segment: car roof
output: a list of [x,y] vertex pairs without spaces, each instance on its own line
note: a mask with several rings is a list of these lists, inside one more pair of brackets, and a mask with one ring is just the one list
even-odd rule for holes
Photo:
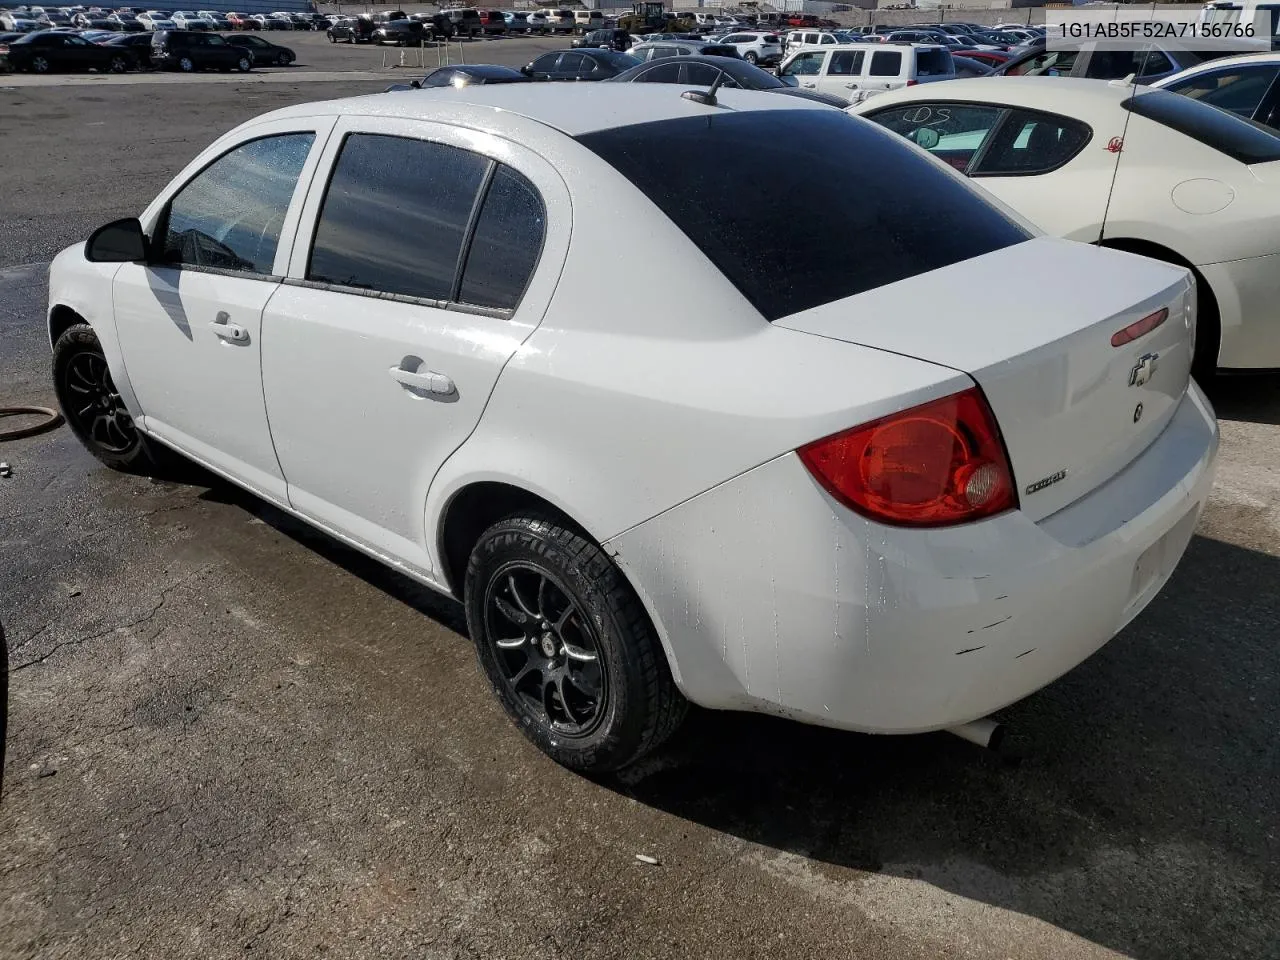
[[386,93],[286,107],[259,118],[256,122],[322,115],[380,116],[424,120],[441,120],[442,107],[449,106],[452,119],[498,132],[512,124],[508,117],[522,117],[575,137],[602,130],[670,119],[707,115],[709,110],[730,110],[746,112],[793,109],[831,109],[816,103],[774,96],[764,92],[727,89],[718,93],[719,107],[711,108],[683,98],[680,84],[587,84],[531,83],[435,88],[420,96]]
[[1256,63],[1265,64],[1280,64],[1280,52],[1258,52],[1211,59],[1187,68],[1180,72],[1156,81],[1152,86],[1163,87],[1171,81],[1188,76],[1222,68]]
[[1069,115],[1078,110],[1093,111],[1115,107],[1138,92],[1134,86],[1116,81],[1066,77],[1021,76],[966,78],[924,85],[883,93],[865,102],[869,108],[878,108],[892,103],[931,100],[988,102],[1036,108]]

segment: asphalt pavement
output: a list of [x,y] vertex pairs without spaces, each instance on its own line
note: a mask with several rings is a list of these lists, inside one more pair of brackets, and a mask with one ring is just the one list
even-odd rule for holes
[[[0,811],[0,958],[316,957],[1087,958],[1280,958],[1280,377],[1245,377],[1213,386],[1225,438],[1215,494],[1179,571],[1150,609],[1089,662],[1003,714],[1027,759],[1012,767],[949,735],[876,739],[758,717],[697,712],[673,746],[618,778],[586,779],[555,767],[514,731],[485,688],[457,607],[227,485],[196,472],[154,480],[111,473],[83,451],[66,428],[0,446],[14,474],[0,480],[0,614],[11,650],[10,739]],[[105,220],[133,214],[210,139],[244,118],[290,102],[380,90],[386,80],[7,87],[0,84],[0,403],[53,403],[43,317],[47,260]],[[381,74],[380,52],[280,38],[308,50],[308,70]],[[485,59],[526,62],[536,40],[487,43]]]

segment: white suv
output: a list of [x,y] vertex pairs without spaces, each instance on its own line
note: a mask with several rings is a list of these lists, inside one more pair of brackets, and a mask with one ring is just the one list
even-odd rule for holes
[[718,43],[735,47],[741,57],[751,63],[761,65],[773,65],[781,61],[783,56],[783,49],[780,37],[776,33],[760,32],[740,32],[728,34],[719,39]]
[[954,61],[948,49],[942,45],[865,43],[802,49],[788,57],[779,68],[779,77],[785,84],[835,95],[854,103],[859,103],[877,94],[915,84],[955,79]]
[[799,30],[789,32],[786,36],[785,49],[788,54],[805,47],[832,46],[839,44],[839,39],[830,32],[815,30]]

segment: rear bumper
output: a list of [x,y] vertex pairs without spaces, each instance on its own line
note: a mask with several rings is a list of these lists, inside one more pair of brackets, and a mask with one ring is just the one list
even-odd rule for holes
[[865,520],[837,504],[814,482],[794,454],[784,455],[620,535],[607,544],[649,608],[685,695],[707,707],[768,712],[826,726],[871,732],[908,733],[943,728],[987,715],[1038,690],[1089,657],[1152,601],[1184,552],[1211,486],[1218,442],[1217,419],[1194,384],[1160,437],[1126,469],[1075,503],[1036,524],[1017,511],[962,527],[939,530],[892,529]]
[[1280,367],[1280,298],[1276,297],[1277,279],[1280,274],[1280,254],[1206,265],[1198,267],[1213,292],[1220,311],[1221,333],[1218,367],[1228,369],[1268,369]]

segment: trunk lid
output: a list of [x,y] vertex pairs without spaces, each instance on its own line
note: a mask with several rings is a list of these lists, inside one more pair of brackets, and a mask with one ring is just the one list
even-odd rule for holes
[[[1186,269],[1137,256],[1058,239],[1038,238],[774,321],[780,326],[922,359],[968,373],[984,391],[1003,433],[1022,511],[1037,521],[1074,502],[1116,474],[1141,453],[1163,430],[1188,387],[1194,336],[1194,287]],[[1159,326],[1130,342],[1114,347],[1111,340],[1116,333],[1164,308],[1169,314]]]

